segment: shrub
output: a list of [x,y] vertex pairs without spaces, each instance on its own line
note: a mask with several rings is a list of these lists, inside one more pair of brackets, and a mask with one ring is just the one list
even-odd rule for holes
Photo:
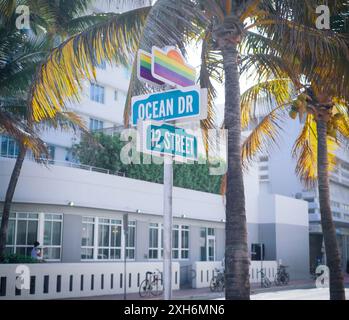
[[6,254],[3,263],[8,264],[22,264],[39,263],[40,261],[34,259],[29,256],[14,254]]

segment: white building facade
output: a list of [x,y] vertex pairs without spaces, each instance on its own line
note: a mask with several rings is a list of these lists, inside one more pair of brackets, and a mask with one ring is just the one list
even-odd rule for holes
[[[93,168],[70,168],[66,166],[51,165],[48,169],[27,159],[24,164],[17,188],[11,215],[7,245],[8,253],[28,254],[35,240],[41,242],[46,262],[80,263],[85,262],[122,262],[126,256],[130,263],[162,261],[163,185],[92,171]],[[274,194],[261,194],[255,172],[250,172],[245,178],[248,237],[250,252],[253,244],[263,243],[265,253],[264,260],[281,262],[289,266],[292,279],[308,277],[309,263],[307,202]],[[173,260],[179,262],[181,269],[181,284],[188,283],[187,270],[191,270],[196,262],[204,261],[209,262],[220,261],[224,258],[225,244],[225,232],[224,228],[225,214],[224,196],[178,188],[174,188],[173,211]],[[0,162],[0,199],[3,199],[15,160],[1,157]],[[124,239],[125,214],[128,214],[128,237]]]
[[[309,230],[310,254],[310,266],[312,271],[318,263],[326,263],[326,256],[324,248],[321,224],[320,213],[319,197],[317,188],[311,189],[305,188],[300,182],[295,173],[296,161],[292,157],[292,149],[297,137],[301,131],[301,123],[297,120],[290,119],[283,123],[284,132],[281,134],[279,143],[268,155],[260,156],[258,161],[259,179],[262,190],[267,193],[276,193],[295,198],[305,200],[308,204]],[[337,165],[334,171],[330,173],[330,187],[331,207],[337,234],[337,240],[342,259],[342,264],[343,270],[348,270],[349,256],[349,153],[343,149],[336,150],[337,161]]]

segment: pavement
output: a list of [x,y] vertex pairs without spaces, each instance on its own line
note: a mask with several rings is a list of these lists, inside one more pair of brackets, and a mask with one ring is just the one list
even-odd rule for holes
[[[263,293],[269,293],[287,291],[293,290],[310,289],[316,289],[315,281],[310,279],[306,279],[304,280],[296,280],[292,281],[286,286],[273,286],[269,288],[261,288],[259,284],[251,284],[251,296],[256,295]],[[224,292],[212,293],[209,288],[205,288],[195,289],[189,288],[187,289],[173,290],[173,300],[209,300],[220,299],[224,298]],[[124,300],[124,294],[118,294],[116,295],[96,296],[90,297],[74,298],[68,300]],[[162,300],[162,296],[158,297],[152,297],[141,298],[138,293],[130,293],[126,295],[126,300]],[[345,277],[345,287],[349,289],[349,275]]]

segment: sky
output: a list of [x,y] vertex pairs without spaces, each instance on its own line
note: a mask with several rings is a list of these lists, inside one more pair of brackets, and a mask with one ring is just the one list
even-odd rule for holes
[[[217,120],[217,123],[221,124],[223,120],[224,114],[225,92],[224,85],[214,81],[214,85],[217,91],[217,97],[215,100]],[[187,62],[191,65],[197,68],[197,72],[199,72],[201,63],[201,58],[200,60],[201,52],[201,47],[194,44],[187,48],[188,57],[187,58]],[[245,77],[243,74],[240,79],[240,88],[242,93],[253,85],[254,83],[253,79]]]

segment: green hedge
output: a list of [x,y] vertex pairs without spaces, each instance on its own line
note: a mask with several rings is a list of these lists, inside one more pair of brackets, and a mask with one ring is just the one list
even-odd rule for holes
[[14,254],[6,254],[2,263],[9,264],[24,264],[39,263],[40,261],[34,259],[29,256],[20,255]]
[[[163,183],[163,166],[154,163],[148,164],[143,164],[143,159],[144,155],[140,154],[141,164],[132,164],[126,165],[121,162],[120,157],[121,149],[125,146],[125,142],[121,141],[119,135],[112,136],[101,133],[96,133],[94,137],[97,143],[91,143],[91,139],[83,136],[80,143],[73,146],[72,151],[74,158],[82,164],[124,173],[127,177],[152,182],[159,183]],[[211,193],[219,194],[222,180],[222,176],[209,175],[209,165],[196,163],[190,164],[174,164],[174,186]]]

